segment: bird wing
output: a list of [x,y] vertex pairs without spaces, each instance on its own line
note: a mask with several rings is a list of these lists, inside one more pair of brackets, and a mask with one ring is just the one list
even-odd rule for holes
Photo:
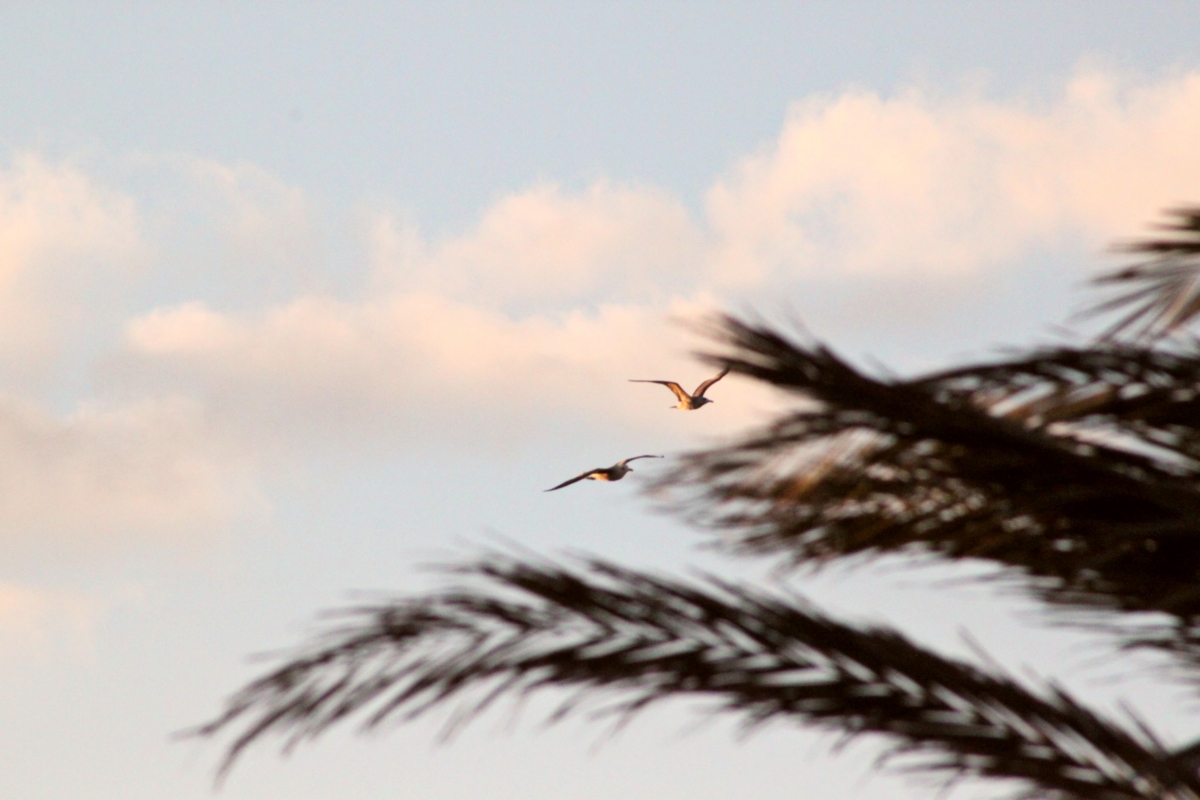
[[684,401],[691,398],[682,388],[678,383],[672,381],[654,380],[638,380],[630,379],[630,382],[641,382],[654,383],[666,386],[676,395],[679,400]]
[[623,465],[627,464],[632,461],[643,458],[662,458],[665,456],[659,455],[641,455],[629,458],[622,461],[618,462],[619,465]]
[[585,479],[592,475],[603,471],[605,468],[596,468],[583,473],[556,486],[546,490],[547,492],[557,490]]
[[706,390],[730,372],[729,368],[726,368],[714,377],[707,380],[700,384],[697,388],[694,395],[696,397],[703,397]]

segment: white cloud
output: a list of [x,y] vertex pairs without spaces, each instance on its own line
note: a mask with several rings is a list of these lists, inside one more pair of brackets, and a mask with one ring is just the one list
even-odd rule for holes
[[[147,238],[148,227],[132,196],[105,185],[70,163],[53,164],[33,156],[19,156],[0,172],[0,541],[8,554],[25,547],[52,553],[63,541],[105,547],[114,542],[161,536],[181,541],[219,528],[262,506],[248,468],[247,453],[219,435],[197,402],[167,394],[155,398],[136,397],[130,403],[101,405],[71,397],[105,336],[103,326],[121,318],[130,288],[143,278],[155,252]],[[223,206],[230,207],[236,194],[228,184],[244,172],[209,167],[203,179],[225,185]],[[247,238],[256,238],[251,204],[244,202],[236,209]],[[292,196],[276,191],[263,203],[275,209]],[[48,410],[48,397],[59,407],[75,405],[76,411],[65,415]]]
[[260,167],[249,163],[226,164],[210,159],[186,157],[177,160],[179,169],[191,181],[190,212],[203,212],[215,229],[205,230],[206,235],[216,233],[223,249],[204,248],[212,260],[205,266],[210,269],[222,266],[234,273],[252,273],[255,282],[273,279],[281,275],[291,278],[311,268],[318,258],[320,251],[313,211],[303,190],[279,179]]
[[602,180],[582,192],[569,193],[554,185],[543,185],[503,198],[484,213],[478,227],[467,235],[424,246],[410,232],[397,232],[384,221],[376,230],[376,253],[391,255],[390,270],[398,285],[434,291],[491,308],[514,302],[526,308],[551,301],[587,304],[599,297],[607,301],[662,299],[667,292],[694,287],[704,251],[701,234],[680,201],[657,189],[617,186]]
[[61,419],[27,402],[0,395],[0,540],[10,552],[16,545],[52,550],[66,538],[85,548],[102,548],[116,541],[161,538],[182,541],[219,530],[241,514],[261,506],[243,456],[217,436],[194,401],[180,399],[149,401],[116,410],[83,409]]
[[4,369],[3,382],[11,386],[23,376],[34,377],[47,371],[65,337],[75,327],[90,305],[103,297],[104,277],[111,279],[145,256],[138,216],[132,198],[96,184],[80,170],[68,164],[51,165],[33,156],[18,157],[9,168],[0,170],[0,368]]
[[95,612],[95,605],[90,599],[76,593],[61,593],[13,583],[0,582],[0,653],[27,655],[31,650],[40,651],[45,647],[52,629],[66,627],[68,635],[78,637],[87,635]]
[[1200,197],[1200,74],[1145,85],[1127,85],[1103,74],[1085,71],[1069,83],[1060,99],[1045,105],[971,97],[934,98],[915,90],[887,98],[863,90],[796,103],[775,145],[746,159],[708,193],[707,208],[717,251],[714,255],[716,279],[729,285],[762,284],[782,275],[828,277],[845,274],[961,273],[996,264],[1065,237],[1080,235],[1093,247],[1138,231],[1165,206]]
[[536,315],[518,318],[432,293],[398,293],[362,305],[309,297],[249,319],[217,313],[198,303],[162,310],[131,322],[127,338],[141,370],[156,371],[163,385],[192,382],[219,414],[248,421],[258,430],[274,426],[302,430],[309,440],[366,429],[375,437],[428,438],[470,436],[492,441],[521,438],[549,416],[569,414],[596,418],[600,425],[628,424],[646,409],[669,406],[666,390],[648,393],[626,382],[627,378],[668,377],[698,383],[708,371],[686,357],[695,339],[669,317],[695,318],[713,307],[702,301],[677,301],[668,307],[613,304],[556,316]]
[[48,588],[13,582],[0,581],[0,668],[21,663],[35,663],[39,658],[63,647],[77,655],[88,655],[94,648],[97,628],[115,607],[141,601],[143,593],[137,586],[123,586],[97,592],[88,592],[58,587]]
[[432,243],[392,216],[376,216],[366,235],[369,290],[365,299],[352,301],[314,293],[256,311],[232,312],[198,300],[158,309],[130,321],[126,327],[127,358],[117,372],[125,382],[161,391],[194,391],[220,417],[240,420],[243,429],[314,441],[330,436],[429,438],[445,435],[514,440],[550,415],[586,414],[627,420],[639,394],[623,377],[658,377],[661,370],[697,383],[707,372],[686,359],[696,340],[669,319],[716,307],[709,297],[694,291],[703,257],[702,235],[681,204],[659,190],[600,183],[578,194],[545,185],[505,198],[485,212],[474,231]]
[[[461,236],[426,242],[414,228],[380,216],[368,235],[373,282],[363,299],[348,301],[314,293],[259,310],[232,313],[198,301],[159,309],[129,322],[127,371],[152,377],[159,388],[195,391],[221,415],[301,438],[385,429],[400,437],[469,434],[487,439],[520,435],[551,415],[576,415],[638,430],[655,399],[624,382],[629,377],[674,378],[689,384],[705,377],[705,369],[684,358],[700,341],[668,323],[668,316],[692,316],[740,296],[778,305],[799,282],[923,275],[936,299],[938,283],[954,284],[1041,247],[1081,238],[1096,249],[1115,236],[1135,233],[1161,209],[1198,191],[1200,175],[1200,74],[1135,87],[1095,73],[1080,73],[1056,100],[1038,105],[974,95],[935,98],[914,90],[887,98],[861,90],[797,103],[775,144],[737,164],[708,194],[704,219],[692,219],[681,203],[657,189],[600,183],[577,193],[544,184],[503,199],[482,213],[479,225]],[[280,195],[287,208],[303,208],[301,199]],[[720,392],[742,392],[731,380]]]
[[[688,356],[702,341],[670,322],[747,298],[772,310],[806,280],[859,281],[916,272],[934,287],[986,272],[1047,244],[1080,237],[1091,246],[1137,232],[1161,207],[1194,197],[1200,174],[1200,74],[1136,85],[1084,72],[1055,100],[1038,104],[970,95],[935,98],[914,90],[886,98],[860,90],[795,105],[776,142],[740,162],[711,189],[699,219],[662,189],[602,181],[580,192],[543,184],[496,202],[466,234],[431,241],[389,216],[375,218],[359,276],[366,289],[345,296],[295,287],[290,273],[319,259],[313,208],[303,192],[254,167],[183,158],[170,165],[200,188],[195,219],[171,206],[171,225],[147,225],[130,196],[102,187],[75,168],[24,157],[0,172],[0,360],[10,392],[0,399],[0,541],[190,536],[262,511],[255,460],[273,443],[449,440],[483,444],[520,439],[563,420],[584,420],[601,435],[670,430],[714,432],[743,424],[768,402],[736,379],[716,387],[717,406],[691,415],[666,411],[671,399],[661,387],[629,384],[627,378],[674,378],[690,388],[710,373]],[[82,304],[107,302],[94,276],[116,277],[148,253],[173,281],[182,268],[205,276],[175,283],[178,299],[125,320],[121,352],[93,365],[103,400],[62,417],[43,409],[10,376],[49,364]],[[255,293],[282,273],[289,291]],[[918,325],[938,300],[929,300],[903,324]],[[205,281],[213,276],[233,283],[205,295]]]

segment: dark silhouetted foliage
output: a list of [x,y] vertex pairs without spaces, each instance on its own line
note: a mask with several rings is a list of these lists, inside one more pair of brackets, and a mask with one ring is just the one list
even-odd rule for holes
[[1145,260],[1128,267],[1102,275],[1094,282],[1101,287],[1114,287],[1123,290],[1111,299],[1095,306],[1090,313],[1102,314],[1120,310],[1125,313],[1108,331],[1109,338],[1128,333],[1139,339],[1152,340],[1176,330],[1200,313],[1200,207],[1184,207],[1171,212],[1173,221],[1158,227],[1165,235],[1143,239],[1117,247],[1117,251],[1146,256]]
[[[859,371],[820,343],[797,341],[764,324],[723,317],[710,331],[721,348],[705,360],[796,396],[795,410],[726,446],[688,454],[663,482],[675,506],[731,554],[770,557],[792,567],[896,553],[931,560],[989,562],[1041,603],[1054,620],[1108,631],[1116,648],[1150,646],[1168,652],[1185,675],[1200,678],[1200,347],[1164,337],[1200,312],[1200,210],[1176,211],[1175,237],[1126,246],[1151,260],[1103,277],[1100,283],[1134,288],[1095,309],[1125,315],[1091,346],[1039,350],[915,378],[878,378]],[[369,727],[453,704],[462,723],[503,696],[548,689],[566,690],[555,717],[583,708],[625,717],[659,700],[703,696],[751,726],[778,718],[854,735],[881,735],[908,768],[945,776],[1014,780],[1026,796],[1090,800],[1200,798],[1200,745],[1170,749],[1143,723],[1109,720],[1056,686],[1029,687],[998,671],[940,656],[890,629],[839,623],[802,600],[715,579],[684,583],[591,559],[567,565],[501,552],[459,568],[457,589],[345,610],[327,631],[231,698],[223,714],[199,732],[232,734],[226,767],[251,743],[271,732],[294,744],[353,716]]]

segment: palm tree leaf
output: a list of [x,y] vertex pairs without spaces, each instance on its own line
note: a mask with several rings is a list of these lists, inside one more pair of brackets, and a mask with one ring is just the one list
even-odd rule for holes
[[752,726],[774,719],[791,719],[853,736],[883,734],[907,768],[946,776],[1017,779],[1032,796],[1113,800],[1200,796],[1197,774],[1144,731],[1131,731],[1086,709],[1059,688],[1035,694],[1008,677],[934,654],[891,630],[838,623],[800,602],[713,579],[685,584],[592,559],[575,568],[493,554],[458,571],[469,580],[464,587],[425,597],[349,609],[338,626],[232,697],[223,715],[197,731],[209,736],[237,727],[225,768],[251,743],[268,733],[282,734],[293,744],[356,715],[369,727],[393,718],[408,719],[457,701],[461,720],[469,719],[502,695],[521,695],[541,689],[574,690],[554,717],[585,707],[582,698],[615,697],[608,711],[625,716],[670,697],[706,697]]
[[1126,313],[1104,333],[1105,338],[1114,338],[1125,333],[1131,333],[1134,339],[1150,341],[1171,333],[1187,323],[1200,312],[1200,207],[1184,207],[1169,212],[1174,218],[1173,222],[1159,226],[1167,235],[1139,240],[1118,247],[1118,251],[1146,256],[1143,262],[1104,274],[1092,281],[1095,285],[1123,290],[1114,297],[1093,306],[1084,312],[1084,316],[1096,316],[1122,310]]
[[862,374],[820,344],[796,344],[767,327],[725,318],[717,332],[731,351],[708,360],[802,396],[810,402],[763,430],[724,447],[688,455],[664,483],[684,499],[678,505],[696,521],[719,528],[722,545],[737,553],[783,556],[790,564],[817,563],[854,555],[911,552],[949,559],[984,558],[1034,578],[1029,584],[1043,599],[1069,605],[1134,611],[1159,610],[1187,619],[1200,613],[1200,494],[1197,490],[1196,380],[1200,371],[1197,357],[1156,355],[1134,348],[1052,352],[910,380],[884,380]]
[[1124,436],[1138,441],[1133,446],[1142,453],[1166,449],[1166,461],[1185,462],[1189,473],[1200,473],[1200,343],[1192,341],[1172,352],[1111,343],[1085,348],[1057,348],[1041,350],[994,363],[972,365],[926,376],[914,383],[934,390],[962,396],[994,415],[1017,421],[1033,429],[1067,422],[1073,426],[1060,432],[1105,431],[1114,444]]

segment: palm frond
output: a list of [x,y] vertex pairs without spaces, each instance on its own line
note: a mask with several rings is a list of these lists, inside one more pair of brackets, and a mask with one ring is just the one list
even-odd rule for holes
[[1170,351],[1137,347],[1109,342],[1086,348],[1057,348],[1040,350],[992,363],[978,364],[925,376],[914,383],[941,395],[946,392],[964,398],[993,415],[1020,422],[1024,427],[1041,429],[1059,424],[1059,434],[1103,433],[1114,446],[1125,441],[1138,452],[1161,454],[1165,467],[1170,463],[1192,475],[1200,473],[1200,342]]
[[881,734],[892,744],[892,754],[907,756],[905,767],[955,778],[971,776],[1020,780],[1030,796],[1115,800],[1200,797],[1198,775],[1144,731],[1130,731],[1085,709],[1060,688],[1036,694],[1007,677],[934,654],[890,630],[841,624],[796,601],[712,579],[684,584],[591,559],[577,568],[494,555],[460,570],[468,585],[444,593],[348,610],[337,627],[231,698],[224,714],[198,731],[207,736],[238,728],[225,767],[249,744],[271,732],[295,743],[356,715],[369,727],[393,718],[409,719],[458,701],[461,721],[481,712],[502,695],[521,695],[541,689],[572,689],[554,716],[564,715],[606,695],[613,703],[600,710],[627,716],[659,701],[682,696],[708,697],[752,727],[772,719],[792,719],[850,735]]
[[984,558],[1034,578],[1030,585],[1045,599],[1065,604],[1139,611],[1164,611],[1186,619],[1200,613],[1200,516],[1194,386],[1200,367],[1197,357],[1155,355],[1142,350],[1062,351],[912,380],[885,380],[862,374],[821,345],[795,343],[767,327],[725,318],[718,332],[730,351],[709,360],[815,401],[759,432],[723,448],[690,454],[665,481],[685,497],[681,508],[695,520],[721,529],[723,545],[740,554],[780,555],[794,564],[899,551],[923,553],[949,559]]
[[1139,240],[1117,247],[1119,251],[1145,256],[1144,261],[1100,276],[1092,282],[1099,287],[1114,287],[1122,291],[1113,298],[1095,305],[1083,313],[1088,317],[1119,311],[1124,313],[1107,331],[1104,336],[1111,339],[1125,333],[1132,333],[1135,339],[1147,341],[1157,339],[1176,330],[1190,321],[1200,312],[1200,207],[1184,207],[1169,212],[1174,218],[1173,222],[1159,226],[1166,235]]

